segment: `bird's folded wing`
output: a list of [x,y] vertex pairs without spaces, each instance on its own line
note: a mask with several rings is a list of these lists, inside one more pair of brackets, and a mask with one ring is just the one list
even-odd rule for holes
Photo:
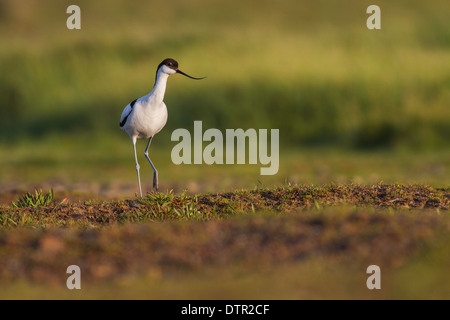
[[129,115],[130,115],[133,109],[135,102],[136,104],[137,99],[136,99],[126,106],[122,113],[120,120],[120,127],[123,127],[125,124]]

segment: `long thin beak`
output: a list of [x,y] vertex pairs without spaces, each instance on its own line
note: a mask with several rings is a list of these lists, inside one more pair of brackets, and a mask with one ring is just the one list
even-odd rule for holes
[[192,79],[199,80],[206,78],[207,77],[197,78],[190,76],[178,69],[177,68],[176,73],[179,73],[183,75]]

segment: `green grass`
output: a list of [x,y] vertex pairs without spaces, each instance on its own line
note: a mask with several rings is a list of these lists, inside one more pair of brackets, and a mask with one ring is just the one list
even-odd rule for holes
[[[191,128],[194,120],[202,120],[205,127],[228,128],[279,128],[283,145],[336,146],[357,149],[391,148],[415,150],[419,148],[437,150],[448,147],[449,119],[449,41],[448,2],[444,0],[429,3],[402,1],[381,4],[383,14],[382,31],[369,31],[365,25],[367,2],[346,1],[331,5],[328,1],[311,2],[286,0],[277,4],[275,9],[270,1],[247,1],[240,3],[197,1],[174,1],[169,4],[158,2],[147,6],[116,0],[107,7],[81,0],[83,27],[79,32],[65,29],[66,4],[47,1],[25,5],[11,1],[2,1],[5,19],[0,22],[2,45],[0,52],[0,104],[4,115],[0,120],[2,145],[33,137],[34,143],[50,135],[63,135],[67,137],[84,133],[114,141],[119,136],[118,119],[124,106],[132,100],[149,92],[153,83],[155,67],[166,55],[178,59],[181,69],[198,76],[209,76],[205,81],[195,82],[175,77],[170,79],[166,100],[169,110],[168,132],[180,127]],[[159,141],[167,145],[169,140]]]
[[[450,98],[448,68],[450,70],[448,0],[435,0],[425,4],[419,1],[401,1],[380,4],[382,11],[382,31],[369,31],[365,25],[367,2],[348,1],[332,4],[327,1],[314,2],[283,0],[275,8],[270,1],[246,1],[241,3],[190,1],[153,2],[147,5],[115,0],[107,6],[89,1],[78,2],[82,12],[82,31],[69,31],[65,26],[67,2],[40,1],[27,4],[5,0],[1,1],[0,37],[0,100],[0,184],[8,189],[28,190],[32,187],[45,188],[63,186],[67,189],[114,198],[131,194],[130,189],[111,193],[105,192],[120,183],[129,186],[136,183],[130,139],[118,127],[119,116],[127,103],[151,90],[156,65],[168,55],[179,60],[181,69],[195,76],[208,76],[199,82],[174,76],[170,78],[165,99],[169,109],[169,119],[166,127],[155,138],[150,153],[160,172],[163,190],[206,192],[279,185],[289,182],[312,184],[337,183],[423,183],[438,186],[448,186]],[[280,129],[280,172],[275,176],[263,177],[258,174],[259,166],[175,166],[170,161],[171,132],[180,126],[191,131],[195,120],[203,120],[203,128],[273,128]],[[140,151],[141,166],[146,162]]]
[[[177,193],[187,190],[189,194],[204,192],[220,192],[254,188],[280,186],[290,183],[313,185],[321,185],[329,183],[346,184],[352,183],[361,184],[395,183],[406,184],[425,184],[437,187],[445,187],[450,185],[450,155],[446,150],[412,153],[395,151],[360,151],[336,149],[312,148],[305,149],[280,147],[280,168],[278,174],[271,176],[260,176],[260,165],[174,165],[170,158],[171,149],[158,145],[162,140],[170,138],[163,134],[155,138],[149,155],[159,171],[161,191],[173,190]],[[81,138],[76,139],[58,138],[49,139],[41,145],[30,145],[26,142],[0,149],[0,180],[3,185],[0,200],[4,203],[15,193],[20,192],[24,193],[35,187],[41,189],[54,189],[59,195],[64,192],[70,193],[69,198],[76,200],[79,196],[84,199],[122,199],[134,196],[137,191],[137,181],[131,142],[127,136],[117,136],[117,141],[92,140]],[[152,171],[143,155],[145,144],[141,140],[137,145],[144,193],[152,191]],[[89,147],[89,143],[96,144],[95,148]]]
[[33,208],[41,206],[48,206],[53,200],[53,189],[51,189],[48,193],[44,194],[42,190],[37,190],[36,188],[34,193],[35,194],[33,194],[29,192],[24,195],[20,197],[17,203],[13,202],[12,201],[12,206],[16,208],[25,208],[29,207]]
[[[282,214],[300,209],[314,209],[319,212],[333,206],[345,206],[357,208],[363,207],[375,209],[419,209],[439,212],[449,210],[450,204],[448,189],[444,189],[421,185],[389,185],[381,184],[369,186],[353,185],[338,185],[334,184],[319,186],[289,185],[277,188],[256,188],[252,190],[237,190],[233,192],[189,195],[185,192],[175,195],[172,190],[165,193],[149,193],[145,197],[128,200],[70,202],[66,200],[36,205],[16,205],[13,201],[10,206],[0,207],[0,226],[7,228],[23,227],[44,228],[67,227],[92,229],[112,225],[121,225],[131,223],[138,223],[172,221],[207,221],[263,212]],[[18,198],[27,198],[27,194]]]

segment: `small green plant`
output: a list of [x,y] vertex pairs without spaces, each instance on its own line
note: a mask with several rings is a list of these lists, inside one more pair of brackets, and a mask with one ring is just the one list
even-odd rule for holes
[[160,192],[154,193],[148,193],[146,199],[142,199],[144,203],[156,203],[161,205],[165,205],[169,204],[173,202],[175,198],[175,195],[173,194],[173,190],[168,190],[166,194]]
[[53,189],[51,188],[49,192],[45,194],[42,190],[37,190],[36,188],[34,193],[35,194],[33,194],[29,192],[24,195],[20,197],[17,203],[13,202],[12,203],[13,206],[17,208],[29,207],[33,207],[44,206],[48,205],[52,202],[53,198]]

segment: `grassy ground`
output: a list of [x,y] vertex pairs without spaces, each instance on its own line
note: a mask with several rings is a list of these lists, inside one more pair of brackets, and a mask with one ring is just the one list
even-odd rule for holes
[[[122,133],[118,130],[118,120],[123,109],[129,102],[148,93],[153,85],[155,68],[165,57],[179,59],[181,69],[194,75],[209,77],[200,83],[175,76],[169,80],[166,102],[169,108],[169,120],[165,130],[170,133],[177,128],[192,128],[193,120],[202,120],[205,127],[224,128],[280,128],[280,142],[288,145],[337,146],[360,148],[434,149],[448,147],[449,53],[448,0],[434,0],[426,4],[421,1],[382,2],[383,19],[382,30],[370,31],[366,27],[368,1],[345,1],[338,3],[283,0],[274,7],[272,1],[212,2],[203,0],[189,1],[153,2],[147,5],[120,0],[114,0],[107,6],[89,1],[81,1],[83,28],[76,32],[65,27],[66,9],[70,2],[36,1],[21,2],[2,0],[0,26],[0,52],[0,104],[3,116],[0,120],[1,144],[12,144],[27,138],[38,144],[49,143],[45,138],[56,136],[72,137],[82,134],[99,137],[111,143]],[[170,145],[169,139],[160,139],[159,144]]]
[[[0,243],[1,268],[0,279],[4,285],[3,298],[21,297],[108,298],[194,299],[199,298],[291,299],[310,298],[449,298],[449,279],[444,267],[448,262],[444,253],[448,248],[450,194],[448,190],[422,186],[387,185],[363,186],[336,186],[310,187],[293,185],[275,189],[262,189],[190,196],[167,193],[148,194],[146,198],[123,201],[70,203],[57,201],[40,208],[2,207]],[[65,268],[73,263],[81,266],[84,286],[80,293],[72,293],[65,289]],[[365,269],[372,264],[378,264],[383,269],[383,288],[378,294],[365,288]],[[421,280],[412,284],[409,278],[418,276]],[[38,293],[45,288],[44,297]]]
[[[319,185],[330,183],[343,184],[353,183],[366,185],[382,183],[421,184],[443,187],[450,185],[450,154],[447,150],[423,151],[413,154],[409,152],[395,152],[387,150],[375,151],[335,150],[321,148],[303,149],[280,147],[280,168],[278,174],[271,176],[261,176],[259,172],[261,165],[175,165],[171,162],[170,155],[171,150],[157,145],[160,137],[156,137],[150,155],[159,172],[161,191],[173,190],[178,194],[186,190],[189,194],[211,192],[223,192],[260,187],[282,186],[288,183]],[[0,149],[0,204],[8,204],[22,194],[35,188],[48,189],[53,188],[58,197],[67,197],[72,200],[117,200],[131,197],[138,192],[132,145],[127,136],[123,136],[115,143],[110,145],[98,140],[98,148],[87,148],[84,139],[54,139],[46,146],[21,144]],[[152,190],[152,171],[143,155],[145,145],[142,141],[137,143],[144,192]]]

